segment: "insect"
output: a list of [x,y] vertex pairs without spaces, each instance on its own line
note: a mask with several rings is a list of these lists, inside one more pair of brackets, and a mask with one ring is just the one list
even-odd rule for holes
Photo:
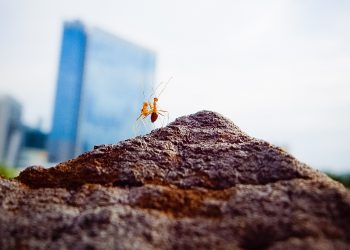
[[153,103],[149,102],[144,102],[141,111],[141,113],[137,119],[138,121],[140,118],[144,119],[148,117],[150,114],[151,118],[151,122],[153,123],[157,120],[159,115],[163,116],[165,115],[163,114],[168,112],[164,110],[159,110],[157,107],[158,98],[156,97],[153,98]]
[[[139,117],[136,119],[138,120],[142,118],[143,119],[147,118],[149,115],[151,119],[152,124],[153,123],[157,120],[159,115],[164,116],[165,113],[169,113],[167,111],[158,109],[157,103],[159,97],[164,90],[166,86],[169,82],[172,79],[170,78],[158,96],[153,98],[153,102],[147,101],[143,102],[143,104]],[[159,87],[158,85],[157,89]]]
[[144,102],[143,105],[142,110],[141,108],[141,113],[137,119],[138,121],[141,118],[145,119],[150,113],[150,109],[149,109],[150,107],[148,102]]

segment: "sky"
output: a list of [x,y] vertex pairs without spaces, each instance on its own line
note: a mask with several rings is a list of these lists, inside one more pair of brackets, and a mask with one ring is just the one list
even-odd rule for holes
[[10,94],[23,104],[24,122],[35,127],[41,122],[46,131],[50,131],[61,39],[64,21],[79,19],[87,25],[100,28],[154,50],[157,54],[156,83],[172,78],[159,100],[160,106],[169,112],[171,121],[180,116],[190,114],[204,109],[219,112],[231,120],[244,131],[253,136],[287,148],[296,158],[318,169],[336,172],[350,172],[350,0],[251,0],[175,1],[155,0],[103,1],[81,0],[77,1],[21,0],[0,0],[0,94]]

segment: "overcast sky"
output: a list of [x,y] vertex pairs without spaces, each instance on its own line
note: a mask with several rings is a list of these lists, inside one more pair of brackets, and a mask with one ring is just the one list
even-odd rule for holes
[[154,0],[142,1],[96,1],[0,0],[0,94],[11,94],[24,105],[24,121],[34,127],[42,117],[44,129],[50,130],[63,21],[79,19],[89,26],[95,26],[157,51],[157,83],[174,77],[160,98],[162,108],[169,111],[171,120],[179,116],[205,109],[216,111],[228,117],[243,130],[251,135],[288,148],[298,159],[322,170],[350,171],[350,0],[316,0],[236,1],[232,0],[194,1],[179,0],[175,1]]

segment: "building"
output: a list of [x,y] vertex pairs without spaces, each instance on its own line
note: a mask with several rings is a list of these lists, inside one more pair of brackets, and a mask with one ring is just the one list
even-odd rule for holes
[[54,111],[52,122],[52,130],[49,137],[48,149],[50,162],[58,162],[70,159],[83,152],[91,149],[94,145],[114,143],[132,137],[135,133],[132,128],[139,113],[142,105],[144,93],[149,93],[154,82],[155,64],[155,53],[140,46],[116,36],[95,28],[88,28],[78,21],[65,23],[64,26]]
[[22,129],[21,114],[22,116],[22,107],[20,103],[13,98],[9,96],[1,96],[0,99],[0,162],[8,166],[16,166],[21,147]]
[[40,126],[36,128],[31,128],[23,125],[23,131],[21,151],[19,156],[18,167],[22,168],[34,165],[49,166],[49,164],[47,161],[47,139],[48,135],[40,129]]

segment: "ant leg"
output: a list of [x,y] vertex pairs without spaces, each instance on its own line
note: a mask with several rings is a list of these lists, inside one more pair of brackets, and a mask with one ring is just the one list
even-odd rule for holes
[[143,126],[145,131],[143,132],[146,132],[148,130],[146,125],[144,121],[144,119],[141,119]]
[[[167,123],[169,123],[169,112],[164,110],[157,110],[160,112],[166,113],[167,119]],[[165,116],[163,114],[160,115]],[[160,114],[160,113],[159,112],[159,114]]]
[[169,122],[169,112],[166,112],[167,116],[167,125]]
[[142,113],[136,120],[137,121],[142,117]]
[[139,135],[140,135],[140,128],[138,120],[137,119],[134,123],[133,128],[134,135],[135,137]]

